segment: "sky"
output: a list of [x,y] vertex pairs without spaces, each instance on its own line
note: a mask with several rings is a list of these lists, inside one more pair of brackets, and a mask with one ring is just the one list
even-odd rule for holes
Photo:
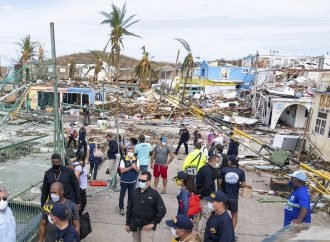
[[[136,19],[142,19],[128,30],[142,37],[124,37],[124,49],[122,53],[131,57],[140,58],[142,54],[141,47],[145,46],[147,51],[158,61],[175,62],[177,50],[181,51],[180,58],[181,62],[187,53],[175,38],[182,38],[189,43],[193,56],[202,60],[226,59],[241,58],[250,54],[255,54],[257,50],[262,54],[269,54],[270,50],[277,51],[281,54],[318,56],[330,52],[330,4],[328,0],[214,0],[126,0],[128,16],[136,14]],[[92,50],[102,50],[107,41],[110,30],[109,26],[100,24],[104,18],[99,11],[109,12],[111,3],[121,6],[126,2],[122,0],[47,0],[0,0],[0,52],[2,64],[10,64],[14,60],[19,59],[19,48],[16,43],[29,33],[33,41],[37,41],[43,44],[48,57],[50,57],[50,22],[54,22],[55,26],[56,52],[57,56]]]

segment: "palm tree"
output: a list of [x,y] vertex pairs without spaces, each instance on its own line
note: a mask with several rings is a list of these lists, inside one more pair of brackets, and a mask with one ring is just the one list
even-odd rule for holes
[[[182,97],[181,102],[184,103],[184,99],[187,81],[190,76],[191,79],[194,63],[193,56],[189,45],[188,42],[183,39],[179,38],[178,39],[174,39],[181,43],[188,53],[188,54],[185,58],[183,63],[181,69],[182,78],[184,78],[184,83]],[[185,77],[184,75],[185,73]]]
[[152,79],[157,77],[157,74],[152,65],[152,63],[149,59],[149,52],[146,52],[145,46],[144,46],[140,49],[142,49],[142,53],[143,55],[141,60],[134,69],[135,76],[138,77],[139,81],[140,81],[140,85],[144,85],[148,78],[150,83]]
[[101,24],[109,24],[111,29],[109,35],[110,37],[104,49],[104,53],[107,48],[110,42],[111,46],[111,51],[110,56],[112,63],[116,68],[116,79],[118,85],[119,68],[120,54],[121,48],[124,48],[123,41],[123,36],[131,36],[140,37],[133,33],[128,31],[128,28],[141,20],[133,20],[136,15],[135,14],[127,17],[126,2],[122,8],[116,6],[112,3],[111,7],[111,11],[109,13],[101,11],[101,13],[106,19],[101,22]]
[[36,49],[38,45],[38,42],[31,41],[31,39],[30,35],[26,35],[25,37],[20,40],[22,41],[15,43],[20,46],[21,50],[20,49],[21,55],[20,59],[18,63],[22,65],[24,61],[28,61],[29,60],[34,56],[36,55]]

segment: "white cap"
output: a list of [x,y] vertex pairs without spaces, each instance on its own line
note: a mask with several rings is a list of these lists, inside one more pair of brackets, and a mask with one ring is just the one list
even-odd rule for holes
[[307,178],[305,173],[302,171],[297,171],[293,172],[294,173],[288,175],[288,176],[293,177],[300,180],[305,182]]

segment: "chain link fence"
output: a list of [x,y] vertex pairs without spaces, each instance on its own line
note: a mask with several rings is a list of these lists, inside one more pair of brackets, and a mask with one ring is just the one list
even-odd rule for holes
[[[31,109],[29,93],[31,85],[27,84],[21,86],[18,91],[12,88],[3,88],[0,97],[0,186],[5,187],[9,193],[9,206],[13,212],[16,222],[16,231],[17,241],[22,242],[33,241],[39,229],[39,225],[41,217],[40,200],[42,182],[45,171],[51,167],[50,157],[54,150],[54,124],[52,112]],[[52,104],[54,102],[47,100],[43,102]]]

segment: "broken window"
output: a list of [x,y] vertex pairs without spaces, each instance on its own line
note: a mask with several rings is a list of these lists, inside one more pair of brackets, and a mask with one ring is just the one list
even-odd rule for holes
[[324,135],[327,119],[327,113],[322,112],[318,112],[318,116],[316,120],[315,130],[314,128],[314,130],[316,134]]

